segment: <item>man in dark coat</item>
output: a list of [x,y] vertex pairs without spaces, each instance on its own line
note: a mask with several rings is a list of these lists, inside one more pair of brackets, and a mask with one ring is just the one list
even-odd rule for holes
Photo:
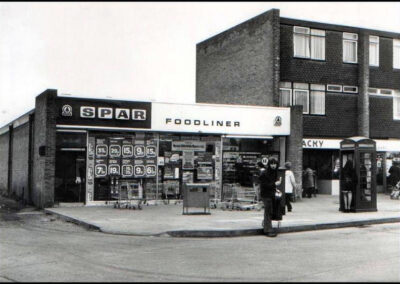
[[267,170],[262,163],[258,163],[257,165],[260,170],[259,183],[260,181],[260,196],[264,203],[264,232],[267,236],[272,237],[276,237],[277,234],[274,231],[272,227],[272,222],[271,220],[273,204],[275,196],[276,189],[276,185],[280,185],[280,181],[277,181],[277,169],[278,165],[276,159],[271,159],[268,161]]

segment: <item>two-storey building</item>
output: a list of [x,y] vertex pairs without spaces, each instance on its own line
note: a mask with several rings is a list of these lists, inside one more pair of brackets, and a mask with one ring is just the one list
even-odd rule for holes
[[286,143],[287,154],[284,159],[294,162],[296,179],[301,180],[301,169],[307,165],[317,171],[319,191],[338,195],[339,143],[343,138],[355,136],[365,136],[376,140],[378,153],[378,191],[384,191],[386,187],[386,174],[392,163],[400,158],[400,34],[382,31],[299,20],[280,17],[279,10],[273,9],[197,44],[196,81],[196,101],[204,103],[220,103],[273,106],[287,106],[302,105],[303,115],[301,125],[297,130],[303,133],[303,146],[300,151],[292,149],[290,143]]

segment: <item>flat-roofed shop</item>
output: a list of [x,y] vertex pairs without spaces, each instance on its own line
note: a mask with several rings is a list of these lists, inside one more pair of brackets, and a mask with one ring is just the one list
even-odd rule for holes
[[[285,161],[290,134],[291,108],[275,107],[241,106],[210,104],[182,104],[82,98],[67,96],[58,96],[56,90],[48,90],[37,96],[35,109],[28,114],[22,125],[15,125],[15,121],[3,128],[1,136],[9,138],[6,144],[10,151],[6,172],[11,174],[1,180],[4,189],[40,207],[45,207],[64,202],[79,202],[88,205],[111,203],[112,199],[110,191],[112,177],[118,177],[120,183],[133,183],[140,184],[142,197],[151,200],[170,198],[181,198],[183,182],[207,182],[221,194],[225,183],[235,183],[245,187],[252,187],[252,175],[257,161],[265,161],[272,156],[278,159],[282,165]],[[22,178],[23,183],[17,184],[15,178],[10,178],[17,162],[12,158],[18,155],[11,146],[19,142],[20,136],[14,136],[19,127],[26,127],[29,134],[26,153],[20,159],[26,159],[26,172]]]

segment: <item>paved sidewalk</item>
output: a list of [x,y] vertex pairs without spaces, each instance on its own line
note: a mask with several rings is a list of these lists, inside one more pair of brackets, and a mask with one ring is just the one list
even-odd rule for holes
[[[94,206],[47,208],[46,212],[58,215],[65,219],[93,229],[97,229],[105,233],[134,235],[151,236],[168,235],[178,237],[225,237],[262,234],[261,225],[263,218],[263,211],[230,211],[218,209],[211,209],[211,215],[182,215],[182,204],[175,204],[165,205],[156,205],[144,206],[142,210],[115,209],[111,206]],[[381,223],[400,222],[400,200],[391,200],[389,196],[384,194],[378,194],[377,212],[353,213],[343,213],[338,211],[339,201],[337,196],[319,195],[315,198],[305,198],[293,203],[293,212],[288,212],[284,215],[279,229],[280,233],[356,226]],[[190,212],[201,211],[202,209],[190,208]],[[273,226],[277,227],[277,222],[273,220]]]

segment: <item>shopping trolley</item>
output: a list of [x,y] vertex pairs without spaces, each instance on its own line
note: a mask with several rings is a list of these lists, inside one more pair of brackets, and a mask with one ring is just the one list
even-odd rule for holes
[[118,190],[118,199],[116,203],[114,204],[114,208],[120,208],[133,209],[133,210],[137,209],[141,210],[142,209],[143,197],[143,192],[141,188],[139,183],[134,182],[124,181],[119,185]]

